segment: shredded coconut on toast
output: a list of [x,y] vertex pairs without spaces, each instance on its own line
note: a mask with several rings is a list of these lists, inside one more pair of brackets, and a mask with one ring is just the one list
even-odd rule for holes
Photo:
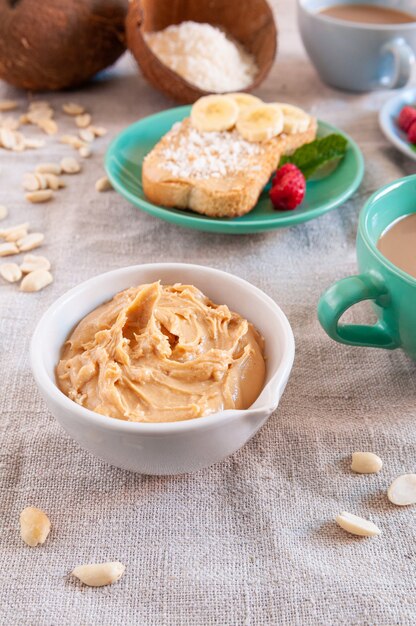
[[251,170],[261,169],[249,162],[250,157],[260,154],[262,150],[261,145],[243,140],[237,130],[217,132],[200,132],[190,126],[185,135],[181,132],[183,123],[177,122],[165,137],[170,140],[159,156],[163,159],[163,168],[170,172],[175,179],[197,179],[218,178],[244,171],[249,165]]

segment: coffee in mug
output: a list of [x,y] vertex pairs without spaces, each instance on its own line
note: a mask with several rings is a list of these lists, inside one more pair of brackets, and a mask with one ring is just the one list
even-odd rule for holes
[[[346,277],[332,284],[322,296],[318,305],[318,316],[321,324],[329,336],[336,341],[350,345],[390,349],[401,348],[416,361],[416,212],[415,204],[416,192],[416,174],[393,182],[377,191],[366,203],[360,214],[356,247],[359,272],[355,275]],[[347,309],[364,300],[372,301],[377,320],[375,324],[358,324],[344,323],[340,320]]]
[[388,227],[382,234],[377,243],[377,248],[392,264],[416,278],[416,213],[414,213],[400,218]]

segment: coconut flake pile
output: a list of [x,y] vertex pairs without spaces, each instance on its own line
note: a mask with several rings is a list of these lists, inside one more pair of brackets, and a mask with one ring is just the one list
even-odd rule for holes
[[167,66],[189,82],[203,90],[214,92],[238,91],[247,87],[251,84],[258,70],[253,56],[246,51],[240,44],[231,40],[219,29],[208,24],[186,21],[176,25],[172,25],[160,31],[144,34],[147,43],[155,55]]
[[182,124],[178,122],[173,126],[167,137],[175,138],[174,147],[165,148],[161,155],[163,162],[163,168],[170,172],[173,177],[180,179],[194,178],[195,179],[218,178],[244,171],[250,166],[250,170],[257,170],[261,167],[252,163],[252,157],[261,153],[261,148],[258,144],[245,141],[236,130],[219,132],[200,132],[192,128],[185,134],[181,133]]

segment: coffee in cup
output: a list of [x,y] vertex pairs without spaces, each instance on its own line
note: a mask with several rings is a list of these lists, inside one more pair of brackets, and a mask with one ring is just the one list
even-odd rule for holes
[[353,4],[335,4],[321,10],[320,15],[330,17],[341,20],[364,24],[382,24],[387,25],[411,23],[416,21],[416,17],[408,13],[395,9],[376,4]]
[[388,227],[382,234],[378,241],[377,246],[378,250],[390,261],[397,267],[416,278],[416,212],[399,219]]
[[416,46],[416,8],[414,0],[402,0],[398,9],[385,0],[375,0],[371,2],[353,2],[349,0],[298,0],[298,20],[300,32],[306,51],[323,81],[332,86],[350,91],[364,92],[382,88],[394,88],[403,87],[411,77],[411,71],[415,62]]

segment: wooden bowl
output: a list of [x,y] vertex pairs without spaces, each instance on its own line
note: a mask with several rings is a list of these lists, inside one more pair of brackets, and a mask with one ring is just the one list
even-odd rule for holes
[[266,0],[171,0],[131,0],[126,21],[127,45],[135,58],[145,78],[156,88],[180,103],[192,103],[208,92],[188,82],[160,61],[145,42],[144,33],[161,30],[172,24],[178,24],[184,21],[193,21],[203,23],[209,23],[222,29],[233,38],[244,46],[247,51],[254,55],[258,68],[258,72],[253,83],[243,90],[251,91],[261,84],[270,70],[277,50],[277,30],[272,11]]

